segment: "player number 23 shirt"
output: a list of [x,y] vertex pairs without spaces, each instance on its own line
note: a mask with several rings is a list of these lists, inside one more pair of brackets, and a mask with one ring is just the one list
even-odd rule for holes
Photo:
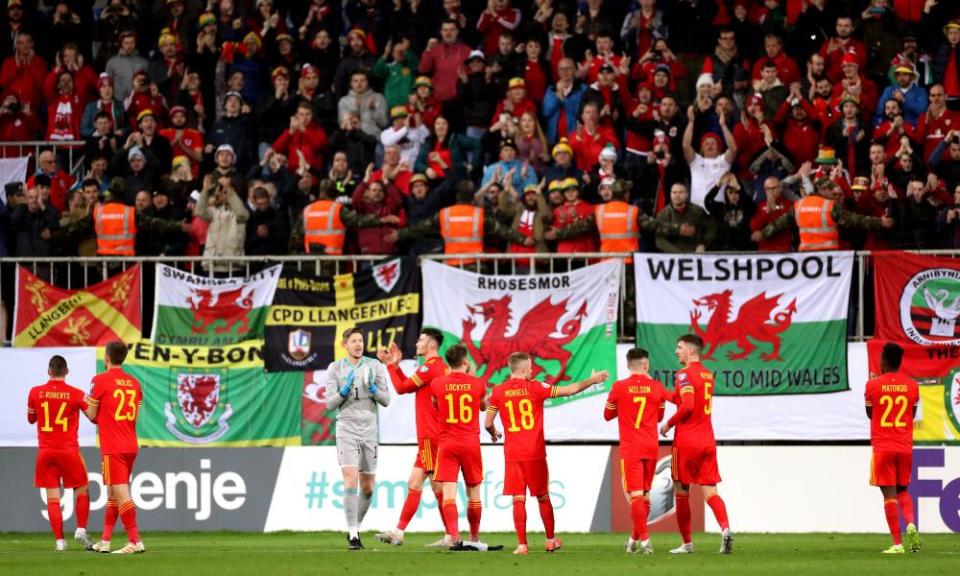
[[113,454],[136,453],[138,449],[136,430],[136,422],[142,402],[142,394],[139,382],[119,368],[113,368],[94,377],[90,403],[99,407],[97,418],[99,440],[102,454]]

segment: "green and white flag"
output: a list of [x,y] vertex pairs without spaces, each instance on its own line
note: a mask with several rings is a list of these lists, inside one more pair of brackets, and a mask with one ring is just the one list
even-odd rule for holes
[[265,320],[281,274],[282,265],[277,265],[245,278],[222,279],[196,275],[165,265],[157,264],[155,286],[153,326],[151,338],[155,343],[194,346],[223,346],[247,340],[263,338]]
[[[301,403],[304,376],[300,373],[265,373],[262,356],[263,341],[256,340],[223,347],[191,347],[154,345],[146,340],[133,344],[123,369],[140,381],[144,399],[137,421],[138,438],[141,446],[162,447],[236,447],[301,445]],[[98,348],[98,372],[103,370],[103,348]]]
[[426,260],[422,266],[424,294],[424,326],[439,328],[444,334],[443,350],[460,341],[467,347],[481,377],[492,386],[508,378],[507,360],[512,352],[529,352],[534,358],[534,378],[553,384],[565,384],[586,379],[592,371],[609,370],[611,377],[605,384],[594,386],[574,397],[549,399],[546,407],[554,409],[564,406],[563,417],[551,418],[547,436],[552,439],[591,439],[609,437],[609,429],[599,416],[611,383],[616,379],[616,343],[621,263],[617,261],[604,262],[567,273],[508,276],[477,274]]
[[853,252],[814,252],[787,254],[727,255],[684,254],[636,254],[637,345],[650,351],[653,376],[672,387],[674,373],[680,367],[674,354],[677,337],[687,333],[699,335],[704,341],[703,363],[715,373],[714,395],[806,394],[848,390],[846,333],[848,304],[853,262]]

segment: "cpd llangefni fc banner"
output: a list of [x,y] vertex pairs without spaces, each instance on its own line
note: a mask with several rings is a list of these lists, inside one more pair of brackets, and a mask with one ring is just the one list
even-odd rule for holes
[[14,346],[21,347],[45,346],[97,346],[117,339],[129,342],[139,340],[141,336],[141,270],[138,264],[125,271],[87,288],[70,290],[55,286],[41,279],[22,267],[17,268],[15,313],[14,318]]
[[266,319],[265,338],[265,363],[268,371],[301,371],[324,370],[332,361],[345,357],[345,351],[340,345],[342,331],[357,325],[364,331],[367,349],[372,351],[396,342],[407,357],[414,353],[421,319],[420,292],[420,271],[413,258],[395,258],[367,267],[358,273],[316,277],[284,274],[281,278]]
[[[462,341],[477,367],[477,374],[491,384],[500,383],[508,377],[507,360],[513,352],[528,352],[534,357],[534,377],[550,384],[564,384],[587,379],[593,370],[606,370],[616,375],[616,343],[621,262],[608,261],[565,273],[506,276],[477,274],[426,260],[423,264],[425,309],[423,325],[440,329],[444,335],[443,349]],[[605,393],[616,377],[612,376],[604,386],[595,386],[577,397],[550,399],[548,406],[579,402],[585,397]]]
[[[123,368],[140,381],[144,397],[137,423],[138,438],[141,446],[232,447],[300,445],[302,374],[267,374],[264,370],[261,350],[263,341],[252,340],[221,347],[168,346],[142,341],[132,345]],[[103,348],[98,348],[98,371],[102,370]]]
[[714,395],[799,394],[847,390],[846,334],[848,303],[854,253],[850,252],[821,252],[813,253],[747,255],[661,254],[636,254],[637,343],[650,351],[654,376],[670,386],[679,365],[674,354],[676,339],[685,332],[699,335],[704,340],[703,362],[715,375]]
[[246,340],[263,338],[263,327],[267,309],[273,298],[282,267],[277,265],[247,277],[223,279],[196,275],[159,263],[156,268],[155,298],[152,338],[155,343],[194,346],[223,346]]

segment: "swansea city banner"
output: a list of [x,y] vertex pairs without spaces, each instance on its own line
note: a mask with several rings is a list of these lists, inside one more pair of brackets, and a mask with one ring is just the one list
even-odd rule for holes
[[649,350],[655,377],[672,387],[674,372],[680,367],[674,355],[676,339],[687,332],[699,335],[704,341],[703,361],[716,375],[714,395],[805,394],[847,390],[846,343],[847,312],[853,261],[853,252],[820,252],[774,255],[637,254],[635,258],[638,345]]
[[222,346],[246,340],[263,338],[263,327],[267,309],[273,299],[282,266],[276,265],[248,277],[223,279],[195,275],[173,267],[157,264],[156,275],[152,339],[155,343],[194,346]]
[[354,274],[317,277],[284,274],[281,278],[266,319],[265,338],[265,360],[268,371],[309,371],[326,369],[329,363],[346,355],[340,344],[342,331],[357,325],[364,331],[367,350],[375,350],[395,342],[408,357],[414,353],[421,317],[420,294],[420,271],[414,258],[397,258],[378,263]]
[[[199,447],[228,446],[240,447],[300,445],[301,399],[304,377],[297,373],[267,374],[264,370],[261,350],[263,343],[259,339],[221,347],[200,347],[170,346],[141,341],[133,345],[123,368],[140,381],[145,398],[136,425],[141,446],[195,446]],[[103,347],[98,352],[98,366],[102,371]]]
[[960,324],[956,321],[960,315],[960,261],[955,259],[898,252],[879,252],[873,256],[875,266],[876,338],[929,346],[960,346]]
[[135,341],[141,339],[141,270],[138,264],[125,271],[87,288],[70,290],[55,286],[41,279],[22,267],[17,267],[14,324],[14,347],[88,346],[103,345],[112,340]]
[[464,343],[477,367],[477,374],[493,386],[508,378],[507,360],[512,352],[529,352],[534,358],[534,378],[550,384],[564,384],[584,380],[595,370],[608,370],[612,376],[605,384],[594,386],[576,397],[550,399],[546,405],[552,409],[568,404],[570,409],[565,422],[552,421],[550,426],[562,426],[579,435],[588,435],[602,409],[584,409],[588,400],[606,393],[616,376],[616,344],[621,262],[608,261],[565,273],[506,276],[473,273],[426,260],[422,267],[424,278],[424,326],[439,328],[444,335],[443,350],[455,343]]

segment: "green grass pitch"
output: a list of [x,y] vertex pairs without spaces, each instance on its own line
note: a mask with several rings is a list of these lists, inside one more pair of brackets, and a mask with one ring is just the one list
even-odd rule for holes
[[[54,553],[52,536],[45,534],[0,534],[0,574],[58,576],[107,574],[205,576],[241,574],[270,575],[316,574],[417,576],[429,574],[448,576],[472,575],[515,575],[614,574],[620,576],[637,573],[705,576],[713,574],[759,575],[806,574],[827,575],[956,574],[960,563],[958,535],[924,535],[922,553],[899,556],[884,556],[878,552],[889,545],[888,535],[810,534],[737,534],[733,556],[717,555],[720,541],[718,534],[695,534],[696,554],[677,557],[666,552],[679,542],[675,534],[653,534],[654,556],[624,554],[625,534],[560,534],[565,548],[551,555],[543,552],[543,534],[530,534],[531,553],[526,557],[511,555],[516,540],[512,533],[485,534],[485,542],[505,545],[504,551],[481,553],[438,551],[424,548],[424,544],[437,538],[438,534],[409,534],[405,545],[397,547],[377,543],[371,532],[362,534],[366,550],[349,552],[344,534],[323,533],[145,533],[146,554],[133,556],[105,555],[81,551],[71,538],[67,553]],[[119,526],[115,546],[126,543]]]

